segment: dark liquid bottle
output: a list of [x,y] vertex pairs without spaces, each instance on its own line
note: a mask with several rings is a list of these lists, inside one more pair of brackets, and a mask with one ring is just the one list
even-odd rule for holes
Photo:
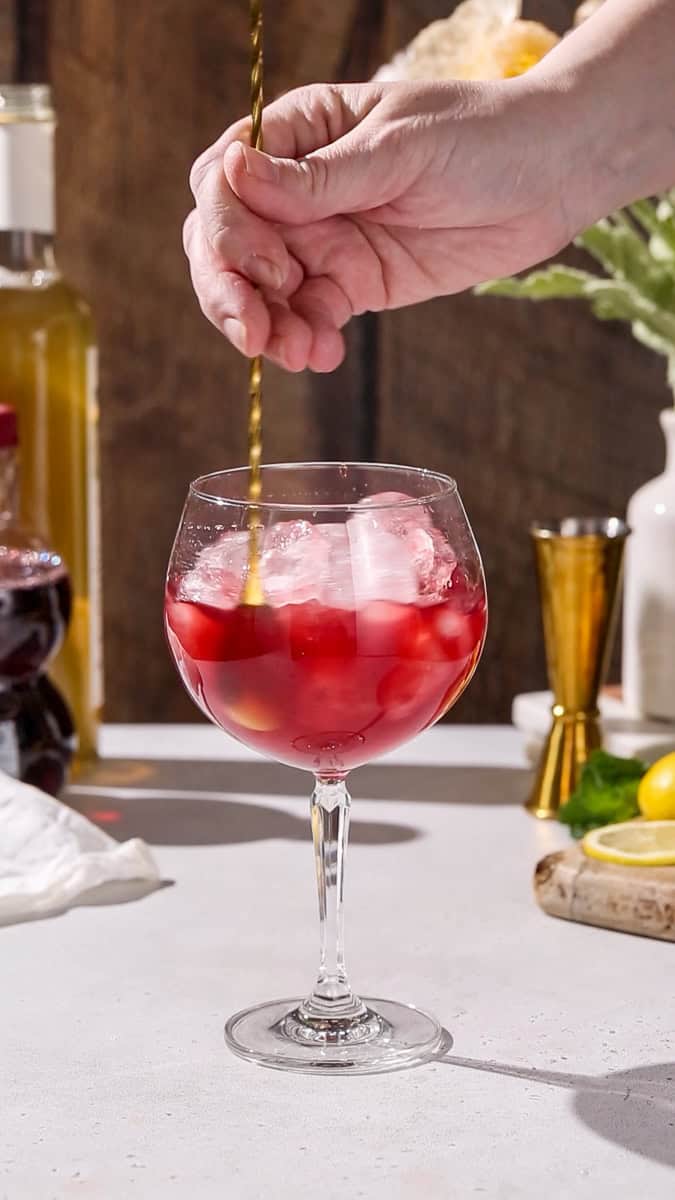
[[0,770],[55,795],[63,788],[75,743],[73,723],[66,704],[45,673],[48,662],[59,649],[68,626],[71,603],[70,583],[61,557],[18,523],[17,421],[13,408],[0,404]]

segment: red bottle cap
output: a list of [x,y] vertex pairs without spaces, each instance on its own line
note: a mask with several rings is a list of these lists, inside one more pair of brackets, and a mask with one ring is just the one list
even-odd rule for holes
[[16,411],[12,406],[0,404],[0,449],[10,448],[18,446],[18,432]]

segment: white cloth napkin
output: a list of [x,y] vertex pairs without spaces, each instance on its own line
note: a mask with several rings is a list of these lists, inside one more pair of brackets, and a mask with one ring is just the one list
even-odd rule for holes
[[124,881],[141,881],[159,884],[161,877],[148,845],[138,838],[120,844],[81,815],[35,788],[20,782],[0,772],[0,925],[63,911],[81,895],[102,884]]

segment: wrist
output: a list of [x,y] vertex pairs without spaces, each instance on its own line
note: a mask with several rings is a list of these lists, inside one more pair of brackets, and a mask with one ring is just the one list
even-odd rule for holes
[[675,73],[672,68],[672,41],[675,36],[675,7],[670,0],[615,0],[605,5],[593,19],[570,35],[519,83],[529,94],[529,103],[537,105],[559,152],[558,173],[569,221],[575,233],[609,213],[640,198],[666,190],[675,184]]
[[519,93],[518,102],[533,148],[542,160],[540,167],[545,176],[552,203],[563,213],[569,240],[598,220],[626,202],[619,177],[622,172],[618,159],[619,130],[614,128],[615,114],[604,111],[604,102],[581,76],[572,71],[549,69],[515,81]]

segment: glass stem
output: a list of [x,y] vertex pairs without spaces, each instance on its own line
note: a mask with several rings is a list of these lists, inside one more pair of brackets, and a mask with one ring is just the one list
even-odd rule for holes
[[318,891],[320,926],[320,963],[317,981],[312,993],[299,1010],[303,1020],[314,1023],[359,1021],[367,1009],[352,991],[348,981],[344,957],[344,922],[343,903],[344,869],[348,838],[351,799],[342,778],[317,778],[311,801],[311,820]]

